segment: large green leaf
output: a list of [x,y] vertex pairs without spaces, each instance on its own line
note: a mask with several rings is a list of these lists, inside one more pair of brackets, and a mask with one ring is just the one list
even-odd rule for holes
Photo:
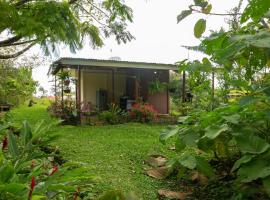
[[257,99],[257,97],[251,96],[244,96],[246,97],[242,97],[239,102],[240,105],[243,106],[248,105],[254,103]]
[[175,145],[176,151],[180,152],[181,151],[184,149],[185,149],[186,145],[182,140],[181,138],[177,138],[176,143],[175,141]]
[[206,20],[202,19],[198,20],[194,27],[194,34],[196,38],[200,38],[205,31],[206,29]]
[[26,198],[20,195],[27,194],[28,194],[28,188],[26,184],[14,183],[10,183],[8,184],[0,184],[0,193],[10,193],[16,196],[20,196],[22,200],[23,199]]
[[18,156],[19,156],[20,152],[19,154],[19,150],[16,139],[14,135],[11,131],[8,131],[8,150],[12,157],[15,158]]
[[248,162],[247,164],[242,165],[239,169],[237,173],[238,175],[238,179],[242,182],[246,182],[244,183],[250,182],[256,180],[260,178],[264,178],[270,175],[270,169],[269,160],[264,159],[260,158],[256,158],[258,159],[254,159],[252,162]]
[[269,149],[270,145],[263,139],[253,134],[247,133],[243,133],[236,136],[236,140],[238,147],[240,150],[240,151],[244,153],[259,154],[263,153]]
[[228,122],[232,123],[233,124],[238,124],[240,119],[240,115],[238,114],[232,114],[234,115],[227,116],[223,116],[223,120],[224,119]]
[[204,158],[197,156],[196,159],[196,166],[197,170],[204,174],[205,175],[210,178],[214,178],[215,176],[214,172],[211,166],[210,165]]
[[179,158],[179,163],[183,166],[189,169],[195,169],[196,167],[196,160],[195,156],[189,155],[184,155]]
[[178,133],[179,131],[179,127],[177,126],[171,126],[173,127],[169,127],[161,132],[160,137],[160,142],[162,142],[164,144],[168,138],[169,139],[171,137],[172,137]]
[[207,127],[205,131],[205,137],[209,138],[210,139],[214,139],[220,135],[222,133],[229,130],[229,126],[226,124],[222,124],[224,125],[218,126],[214,125],[214,126]]
[[14,168],[10,165],[12,164],[7,163],[3,164],[0,168],[0,182],[5,183],[9,182],[10,180],[14,175]]
[[254,155],[247,154],[249,155],[245,155],[241,158],[235,162],[231,170],[231,171],[235,171],[236,170],[243,164],[250,162],[252,159],[253,158],[256,156]]
[[21,136],[23,141],[23,145],[27,145],[28,143],[32,138],[32,132],[28,122],[26,120],[25,122],[24,120],[23,125],[21,132]]

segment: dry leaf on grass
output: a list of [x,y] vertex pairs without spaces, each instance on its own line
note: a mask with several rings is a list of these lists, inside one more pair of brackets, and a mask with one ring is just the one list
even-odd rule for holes
[[208,178],[202,174],[197,171],[193,171],[192,170],[190,179],[193,181],[195,181],[201,184],[202,185],[207,185],[208,183]]
[[159,197],[172,199],[183,200],[187,197],[186,196],[190,194],[191,193],[177,192],[164,189],[160,189],[159,191],[158,189],[158,195]]
[[164,167],[155,168],[147,170],[146,172],[148,176],[158,179],[164,179],[168,176],[170,171],[169,170],[168,168],[163,166]]
[[161,155],[151,155],[146,161],[150,166],[155,167],[160,167],[165,165],[168,160],[167,159],[167,158]]

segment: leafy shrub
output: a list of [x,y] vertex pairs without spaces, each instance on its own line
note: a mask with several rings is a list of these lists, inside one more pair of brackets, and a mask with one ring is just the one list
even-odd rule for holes
[[181,152],[190,147],[196,148],[200,154],[196,155],[181,155],[176,159],[174,159],[174,163],[191,170],[195,169],[214,180],[217,178],[219,171],[215,171],[204,155],[211,155],[210,159],[210,163],[216,162],[221,164],[225,160],[229,160],[226,164],[228,169],[226,173],[228,176],[235,175],[233,181],[236,187],[235,195],[240,199],[254,198],[257,193],[267,193],[270,197],[270,173],[269,169],[270,155],[270,129],[269,124],[270,120],[269,113],[270,94],[269,87],[257,88],[252,93],[252,95],[243,97],[237,103],[218,108],[211,112],[197,112],[179,119],[180,126],[170,127],[161,134],[160,139],[163,143],[169,138],[173,136],[177,136],[176,145],[177,150]]
[[121,109],[118,105],[112,103],[112,104],[109,105],[109,109],[107,111],[103,111],[103,112],[99,114],[99,119],[106,122],[106,123],[113,124],[118,124],[127,121],[127,113]]
[[66,162],[65,164],[61,165],[55,160],[55,151],[45,153],[44,148],[56,137],[52,133],[52,127],[56,124],[45,125],[43,121],[39,123],[32,129],[25,120],[19,132],[14,132],[14,127],[12,123],[5,123],[0,126],[0,134],[2,138],[2,150],[0,153],[0,200],[11,199],[15,200],[48,199],[76,199],[82,192],[87,191],[87,185],[95,180],[95,176],[88,174],[88,169],[78,165]]
[[59,118],[60,118],[65,122],[63,123],[72,124],[77,124],[80,111],[76,108],[76,104],[74,101],[66,100],[63,103],[63,105],[61,101],[56,101],[52,102],[50,106],[48,107],[48,111],[50,112],[52,116]]
[[157,111],[155,110],[153,105],[146,103],[137,103],[133,105],[131,110],[130,113],[131,119],[133,119],[139,122],[146,123],[151,121],[156,118],[157,114]]

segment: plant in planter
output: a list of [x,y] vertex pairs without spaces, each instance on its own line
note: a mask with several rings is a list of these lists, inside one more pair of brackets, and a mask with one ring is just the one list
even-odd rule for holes
[[70,82],[70,72],[68,71],[64,71],[62,72],[57,76],[59,77],[62,82],[63,80],[63,82],[65,86],[69,86]]
[[148,89],[150,94],[152,95],[156,93],[165,91],[167,87],[167,83],[163,82],[160,82],[157,78],[153,80],[154,81],[149,82]]

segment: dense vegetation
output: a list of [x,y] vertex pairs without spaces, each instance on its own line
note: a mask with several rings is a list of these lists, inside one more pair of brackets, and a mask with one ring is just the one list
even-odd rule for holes
[[23,103],[27,100],[31,99],[36,90],[37,82],[33,80],[32,75],[32,66],[23,66],[17,67],[13,61],[0,61],[0,75],[1,73],[0,80],[0,104],[6,104],[19,105]]
[[[269,16],[270,2],[266,0],[250,0],[246,7],[242,8],[243,1],[239,0],[239,7],[233,9],[232,13],[228,14],[231,18],[230,23],[230,29],[226,31],[222,29],[201,40],[201,44],[197,47],[187,47],[187,48],[200,51],[209,56],[201,61],[190,62],[185,60],[179,63],[180,68],[188,73],[190,88],[195,94],[199,91],[207,91],[211,95],[202,97],[203,101],[196,99],[188,115],[179,119],[179,126],[170,128],[161,134],[161,141],[164,142],[170,137],[177,135],[176,147],[180,154],[169,164],[177,168],[181,166],[178,178],[183,178],[191,170],[195,170],[207,177],[218,185],[223,182],[217,196],[211,198],[254,199],[268,199],[270,187],[269,182],[270,175],[269,170],[270,150],[269,131],[269,119],[270,88],[268,63],[270,59],[269,54],[270,43],[269,26]],[[205,0],[194,0],[194,5],[190,6],[188,10],[182,12],[178,17],[179,22],[192,13],[199,12],[211,16],[212,5]],[[206,28],[206,19],[199,19],[194,28],[194,35],[200,39]],[[219,90],[211,90],[209,78],[213,72],[220,81]],[[193,155],[182,154],[188,146],[194,148],[198,151]],[[233,98],[229,95],[232,90],[238,91],[241,97]]]

